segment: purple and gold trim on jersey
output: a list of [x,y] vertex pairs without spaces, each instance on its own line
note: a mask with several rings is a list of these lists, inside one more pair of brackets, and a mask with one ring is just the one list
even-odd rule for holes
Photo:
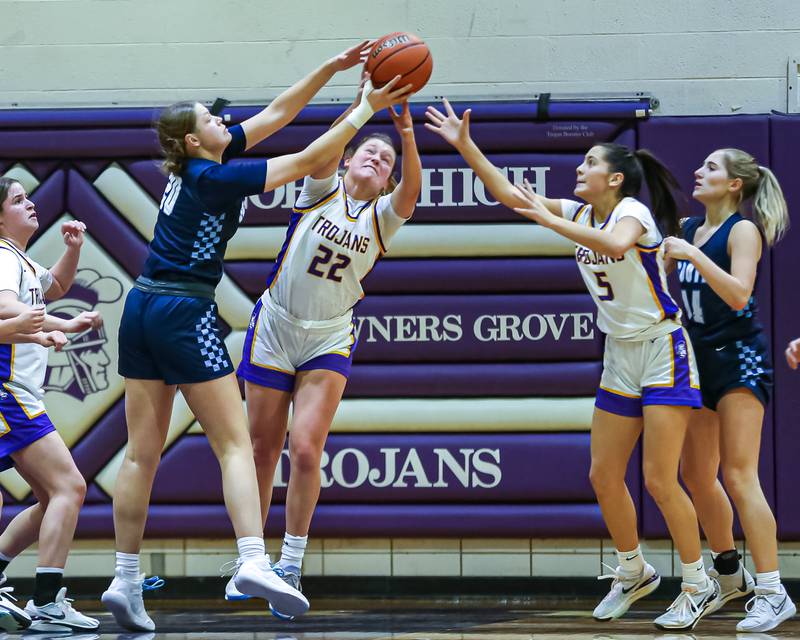
[[668,318],[676,318],[679,313],[679,308],[669,293],[665,288],[661,278],[661,271],[658,264],[657,255],[660,245],[650,248],[636,247],[637,254],[647,275],[647,280],[652,296],[662,315],[661,320]]
[[13,364],[14,360],[15,344],[0,344],[0,382],[8,382],[13,380],[14,370]]
[[602,230],[607,226],[610,221],[612,217],[613,212],[601,223],[599,227],[596,225],[594,209],[592,208],[590,216],[590,226],[595,229]]
[[326,204],[334,198],[335,198],[341,188],[344,195],[344,190],[338,182],[336,188],[321,198],[313,204],[306,207],[295,207],[293,210],[294,212],[302,215],[320,207]]
[[291,215],[285,240],[277,257],[272,270],[267,280],[267,289],[272,288],[278,277],[283,267],[284,261],[288,253],[290,245],[294,237],[298,225],[302,219],[303,212],[308,210],[296,210]]
[[595,403],[596,408],[600,409],[613,414],[628,417],[640,417],[643,415],[642,408],[642,397],[629,394],[616,390],[607,389],[601,386],[597,391]]
[[[375,236],[377,240],[381,255],[384,255],[386,252],[386,248],[382,236],[380,228],[379,220],[377,214],[377,205],[378,201],[377,199],[372,202],[372,213],[373,225],[375,229]],[[374,268],[374,262],[373,265]]]
[[588,205],[584,204],[578,208],[572,217],[572,222],[577,222],[578,218],[581,216],[588,206]]

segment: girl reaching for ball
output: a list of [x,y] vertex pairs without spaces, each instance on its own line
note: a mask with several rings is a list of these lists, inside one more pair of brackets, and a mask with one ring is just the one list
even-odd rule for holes
[[[289,450],[291,468],[286,503],[286,533],[275,573],[298,590],[310,523],[320,493],[320,463],[326,439],[349,375],[356,342],[351,308],[364,296],[361,282],[388,248],[399,228],[412,216],[421,188],[421,166],[408,104],[404,102],[399,112],[389,109],[401,142],[402,177],[393,189],[393,173],[398,155],[390,136],[370,133],[344,154],[343,175],[339,176],[339,156],[307,175],[289,223],[286,239],[268,281],[268,287],[254,308],[238,373],[245,381],[245,392],[259,486],[262,525],[266,522],[272,494],[273,476],[286,439],[289,407],[293,405]],[[226,599],[239,598],[233,579],[226,589]],[[291,617],[291,612],[272,607],[276,617]]]
[[128,442],[115,487],[113,504],[117,554],[115,577],[101,599],[121,626],[131,630],[151,631],[155,628],[143,605],[139,556],[152,486],[168,431],[175,393],[179,389],[202,427],[221,466],[224,500],[235,532],[241,565],[235,583],[240,592],[267,599],[296,614],[309,608],[306,598],[274,575],[265,551],[256,472],[239,388],[225,343],[220,339],[214,293],[222,276],[225,248],[242,220],[247,196],[275,189],[329,164],[374,112],[402,100],[408,91],[396,88],[398,78],[378,90],[365,92],[357,107],[343,121],[299,152],[267,160],[232,165],[227,162],[289,123],[334,73],[360,63],[367,41],[333,58],[280,95],[263,111],[229,130],[200,103],[178,103],[163,110],[156,127],[170,177],[161,204],[144,271],[127,296],[119,333],[119,372],[125,379]]
[[[679,226],[673,191],[677,183],[664,166],[648,152],[608,143],[593,146],[578,167],[574,194],[586,202],[539,197],[530,187],[516,188],[492,165],[469,136],[469,109],[460,120],[446,100],[443,112],[428,106],[426,127],[454,145],[496,199],[517,212],[575,242],[579,270],[598,308],[598,328],[606,334],[602,377],[596,399],[591,428],[591,481],[607,526],[615,544],[620,565],[608,577],[614,579],[609,593],[594,610],[594,618],[606,621],[623,615],[632,603],[655,590],[661,579],[651,564],[645,562],[638,540],[635,507],[625,483],[626,466],[639,437],[643,435],[643,471],[645,484],[664,517],[681,559],[683,581],[680,595],[654,624],[662,629],[690,629],[719,602],[719,585],[706,575],[702,559],[697,518],[691,501],[678,482],[678,466],[691,408],[701,406],[698,375],[691,343],[680,323],[680,311],[666,287],[662,228],[674,234]],[[653,212],[636,199],[645,179],[653,199]]]

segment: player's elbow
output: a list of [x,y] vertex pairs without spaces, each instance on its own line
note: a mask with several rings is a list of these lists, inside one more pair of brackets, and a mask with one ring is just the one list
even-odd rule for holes
[[735,311],[740,311],[746,308],[748,304],[749,300],[749,296],[745,297],[741,296],[737,296],[729,301],[729,306]]

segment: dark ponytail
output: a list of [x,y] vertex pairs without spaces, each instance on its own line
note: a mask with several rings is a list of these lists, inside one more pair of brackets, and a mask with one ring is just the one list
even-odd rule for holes
[[651,199],[651,210],[664,235],[680,235],[680,228],[678,210],[674,192],[680,190],[677,181],[670,171],[649,151],[642,149],[633,151],[626,146],[612,143],[604,143],[599,145],[605,152],[605,159],[611,173],[622,173],[624,178],[620,190],[621,197],[638,197],[641,191],[643,179],[646,181]]

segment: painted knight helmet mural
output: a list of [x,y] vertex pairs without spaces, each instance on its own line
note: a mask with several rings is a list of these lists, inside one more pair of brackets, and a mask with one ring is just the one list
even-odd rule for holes
[[[97,329],[90,329],[70,337],[70,341],[60,353],[53,353],[49,360],[44,386],[45,391],[57,391],[69,395],[78,400],[82,400],[88,395],[104,390],[109,386],[107,368],[111,363],[111,355],[106,350],[107,338],[104,326]],[[94,269],[80,269],[68,294],[63,298],[50,304],[48,310],[49,314],[66,318],[71,318],[85,311],[94,311],[99,303],[107,304],[117,302],[122,296],[123,284],[116,278],[102,276]]]

